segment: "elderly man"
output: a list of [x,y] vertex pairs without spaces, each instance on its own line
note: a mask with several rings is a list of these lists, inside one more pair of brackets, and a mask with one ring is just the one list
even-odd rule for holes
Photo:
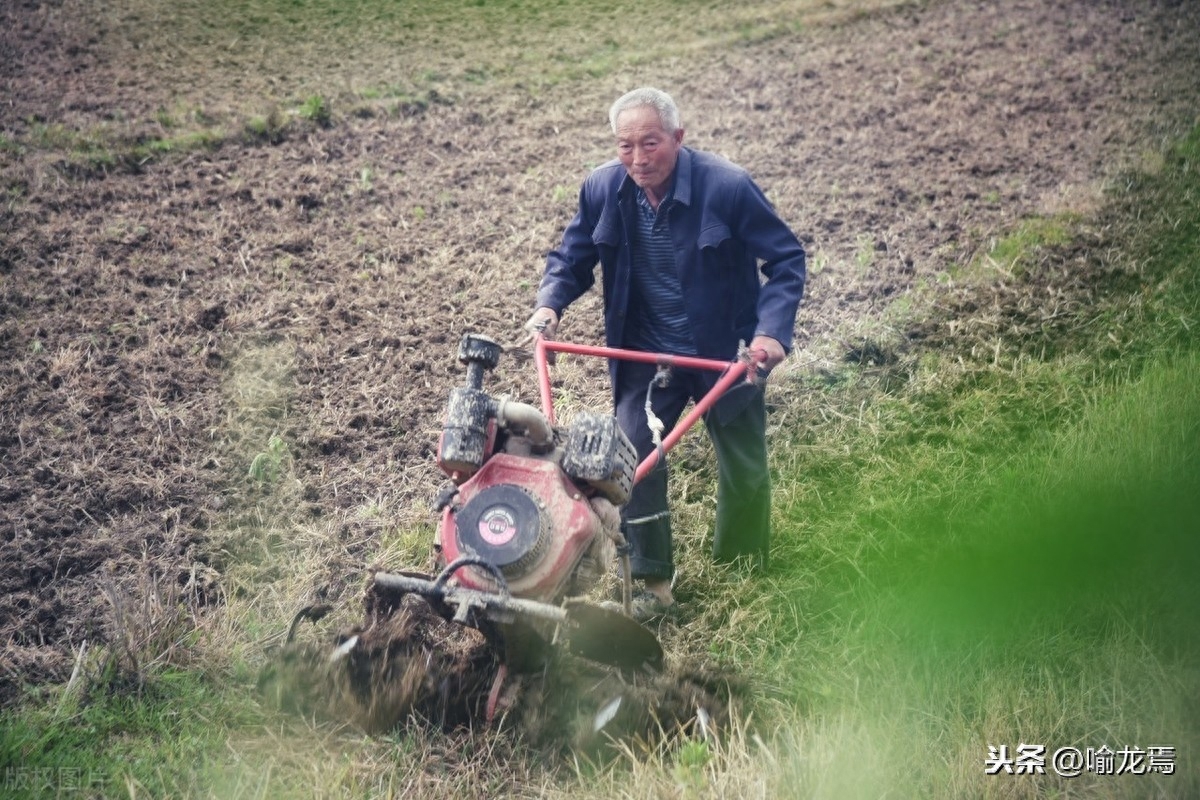
[[[757,380],[734,386],[710,410],[704,419],[718,459],[718,489],[713,551],[715,560],[766,567],[770,534],[770,486],[765,439],[765,407],[761,381],[788,353],[805,278],[804,248],[745,170],[717,156],[686,147],[677,106],[667,93],[644,87],[620,97],[610,109],[610,123],[616,138],[617,158],[593,171],[582,185],[578,211],[566,229],[560,247],[549,254],[529,326],[552,338],[565,308],[593,285],[596,263],[602,268],[607,345],[619,348],[732,360],[744,342],[761,362]],[[665,463],[661,463],[635,489],[623,513],[623,528],[631,546],[632,577],[645,584],[635,595],[637,615],[646,619],[672,611],[674,568]],[[643,458],[655,447],[645,413],[647,389],[656,372],[654,365],[621,361],[611,364],[616,418]],[[689,402],[701,397],[717,379],[713,373],[678,370],[665,387],[652,390],[652,410],[670,431]]]

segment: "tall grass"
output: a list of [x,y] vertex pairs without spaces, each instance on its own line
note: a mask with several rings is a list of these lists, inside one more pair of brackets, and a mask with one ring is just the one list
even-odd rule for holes
[[[1080,422],[1009,458],[1006,468],[992,476],[965,471],[947,494],[956,500],[909,503],[871,533],[881,545],[873,556],[852,555],[856,573],[809,624],[778,641],[774,664],[798,715],[784,739],[799,796],[1039,796],[1081,788],[1097,796],[1187,796],[1196,791],[1198,775],[1082,777],[1069,785],[1053,777],[985,776],[987,745],[1097,748],[1165,744],[1177,747],[1182,759],[1200,743],[1195,714],[1199,595],[1193,577],[1200,562],[1196,520],[1200,518],[1200,353],[1155,362],[1140,380],[1092,399]],[[777,602],[779,619],[791,617],[817,593],[803,585]],[[910,489],[901,481],[873,487],[877,496]],[[977,497],[969,506],[954,507],[964,494]],[[850,526],[845,550],[859,534]]]

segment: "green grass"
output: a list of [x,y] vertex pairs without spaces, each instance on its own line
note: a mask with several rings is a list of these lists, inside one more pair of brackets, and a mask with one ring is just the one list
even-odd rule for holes
[[297,113],[302,118],[310,121],[322,127],[328,127],[332,121],[332,114],[328,100],[321,95],[311,95],[300,106]]
[[279,144],[285,137],[289,127],[289,118],[276,106],[266,114],[253,115],[246,122],[244,126],[245,133],[250,141],[258,141]]
[[[1115,747],[1154,740],[1187,749],[1200,743],[1194,718],[1197,678],[1190,666],[1200,649],[1197,624],[1200,600],[1193,578],[1200,563],[1196,520],[1200,518],[1200,354],[1192,352],[1154,362],[1138,381],[1096,394],[1079,420],[1050,436],[1005,453],[966,455],[952,443],[894,458],[891,478],[867,468],[848,474],[860,490],[842,495],[826,514],[788,527],[810,531],[794,569],[825,567],[824,582],[784,580],[774,617],[806,620],[794,630],[776,631],[773,664],[790,664],[776,679],[825,736],[827,720],[851,715],[878,754],[870,786],[880,791],[902,774],[903,796],[956,796],[943,782],[948,772],[922,776],[916,766],[955,755],[980,770],[987,744]],[[953,468],[930,468],[929,461],[954,461]],[[889,747],[896,738],[907,744],[902,752]],[[916,474],[937,476],[936,480],[913,482]]]
[[14,798],[60,796],[182,796],[199,784],[209,762],[222,756],[229,728],[256,723],[260,718],[251,700],[198,672],[170,669],[156,673],[138,692],[119,687],[92,686],[87,701],[75,704],[65,692],[57,702],[28,706],[20,712],[7,711],[0,715],[0,762],[6,766],[4,796]]
[[268,441],[267,448],[254,456],[248,471],[247,476],[254,481],[261,483],[274,483],[284,470],[291,458],[286,444],[278,435],[273,434]]
[[225,137],[221,132],[210,130],[195,130],[174,137],[156,138],[134,144],[125,158],[138,165],[170,153],[186,153],[201,150],[212,150],[218,148],[223,142]]
[[977,274],[993,275],[997,272],[1004,276],[1015,277],[1025,274],[1029,267],[1029,261],[1038,257],[1039,253],[1047,247],[1061,246],[1070,240],[1072,226],[1079,224],[1076,214],[1065,214],[1054,217],[1041,217],[1024,220],[1011,232],[991,239],[986,250],[972,266],[971,271]]
[[[59,157],[64,171],[94,174],[119,169],[137,170],[149,162],[171,154],[185,154],[201,150],[216,150],[225,141],[225,133],[210,127],[201,127],[178,132],[170,136],[131,135],[116,123],[103,123],[86,130],[75,130],[59,123],[51,124],[39,123],[31,126],[29,135],[20,140],[0,138],[0,149],[7,149],[24,156],[31,150]],[[162,130],[173,130],[175,125],[166,125],[159,113],[157,123]]]
[[[350,3],[322,0],[300,4],[286,0],[222,1],[212,4],[179,3],[159,18],[167,30],[183,35],[183,41],[238,38],[261,45],[292,44],[297,49],[317,39],[350,44],[383,44],[393,52],[379,61],[383,72],[399,62],[422,66],[395,74],[406,82],[452,79],[468,83],[490,82],[509,78],[547,83],[608,74],[616,65],[671,50],[674,55],[705,44],[761,41],[801,28],[810,17],[831,13],[829,9],[810,0],[761,1],[733,8],[695,0],[632,5],[618,2],[476,2],[452,5],[430,0],[399,4],[365,0]],[[578,30],[603,30],[605,35],[577,36]],[[659,33],[671,29],[673,47]],[[383,83],[369,91],[382,91]],[[869,7],[893,4],[873,3]]]

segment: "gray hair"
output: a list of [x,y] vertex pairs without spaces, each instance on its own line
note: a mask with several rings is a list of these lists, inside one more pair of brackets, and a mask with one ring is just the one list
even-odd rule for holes
[[619,98],[612,106],[609,113],[610,124],[614,134],[617,133],[617,119],[621,112],[635,107],[648,106],[654,108],[658,115],[663,129],[672,135],[681,128],[679,109],[672,98],[666,92],[650,87],[642,87],[629,92]]

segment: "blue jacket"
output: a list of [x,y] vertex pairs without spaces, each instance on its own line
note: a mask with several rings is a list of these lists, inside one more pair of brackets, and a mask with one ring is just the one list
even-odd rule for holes
[[[802,246],[745,170],[718,156],[682,147],[675,167],[673,197],[677,202],[670,211],[669,223],[682,288],[698,356],[724,360],[734,359],[740,340],[748,345],[756,334],[769,335],[791,350],[795,318],[805,281],[805,254]],[[537,307],[547,306],[559,313],[593,285],[597,262],[602,268],[607,346],[622,348],[631,281],[636,186],[617,159],[594,169],[581,188],[578,212],[565,230],[560,247],[550,253],[537,296]]]

